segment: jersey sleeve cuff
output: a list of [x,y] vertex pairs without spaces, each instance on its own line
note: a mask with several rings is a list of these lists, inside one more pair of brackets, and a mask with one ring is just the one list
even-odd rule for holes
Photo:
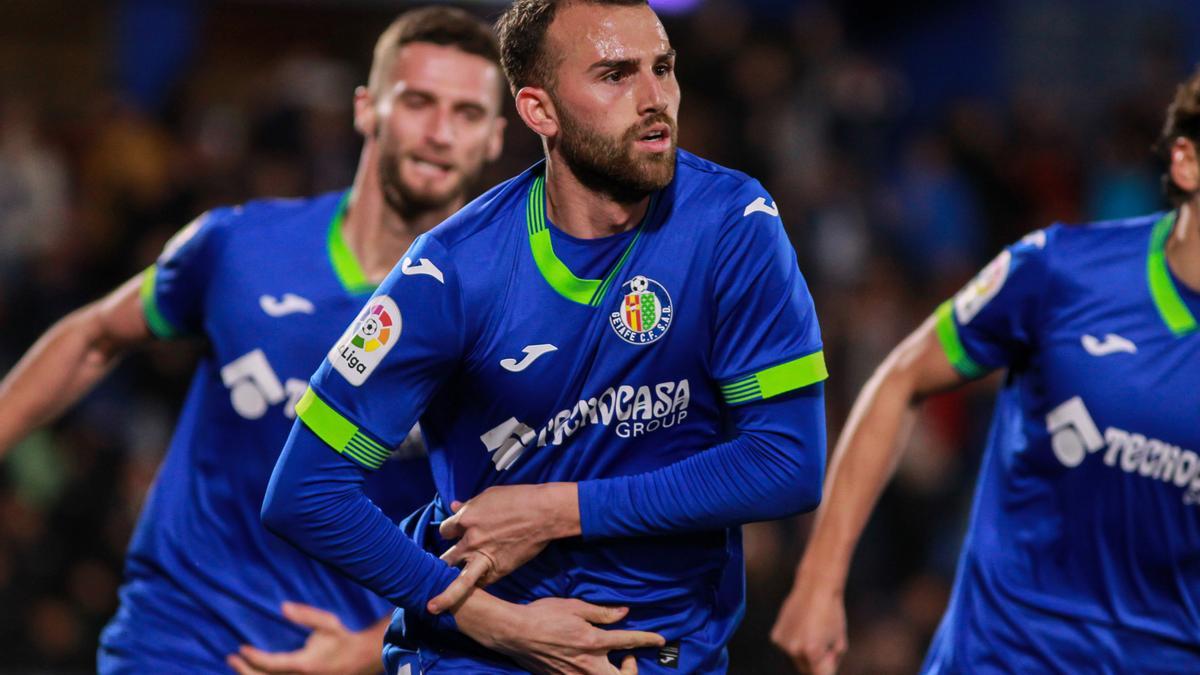
[[980,378],[990,370],[976,362],[967,352],[962,342],[954,315],[953,300],[946,300],[935,310],[936,333],[939,341],[950,363],[960,374],[969,379]]
[[822,350],[765,369],[724,382],[720,384],[722,395],[728,405],[740,405],[781,395],[828,379],[828,372]]
[[390,450],[381,443],[368,435],[356,425],[321,399],[310,386],[295,407],[298,418],[323,441],[340,454],[354,462],[370,470],[378,470],[391,454]]
[[158,268],[156,263],[147,268],[143,273],[140,291],[140,296],[144,318],[151,332],[157,337],[165,340],[174,339],[182,335],[182,331],[175,327],[162,313],[157,301],[156,283]]

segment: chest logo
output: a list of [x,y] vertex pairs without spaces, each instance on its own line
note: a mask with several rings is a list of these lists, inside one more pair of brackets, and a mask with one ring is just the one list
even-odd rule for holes
[[1081,344],[1087,352],[1093,356],[1099,357],[1121,352],[1133,354],[1137,353],[1137,347],[1133,342],[1119,335],[1108,333],[1102,341],[1089,334],[1082,335]]
[[1191,450],[1139,433],[1109,426],[1102,433],[1080,396],[1074,396],[1046,414],[1046,425],[1052,451],[1060,463],[1067,468],[1077,467],[1089,456],[1103,451],[1104,465],[1144,479],[1173,484],[1184,491],[1183,502],[1189,505],[1200,503],[1200,456]]
[[398,341],[401,329],[401,315],[394,301],[386,294],[373,299],[329,353],[328,357],[334,369],[345,377],[352,386],[361,386],[377,367],[387,353]]
[[619,308],[611,313],[609,319],[610,324],[619,337],[632,344],[649,344],[661,338],[668,331],[673,319],[673,308],[670,296],[664,287],[656,281],[638,274],[622,285],[621,303]]
[[430,276],[444,285],[444,277],[442,272],[436,265],[426,258],[419,258],[417,264],[414,265],[409,257],[405,257],[402,261],[401,266],[401,273],[407,276],[420,275]]
[[500,361],[501,367],[511,372],[520,372],[529,367],[532,363],[545,354],[556,351],[557,347],[551,344],[538,344],[536,345],[529,345],[523,348],[524,357],[519,362],[512,358],[505,358]]
[[313,314],[315,310],[313,303],[307,299],[291,293],[286,293],[279,299],[267,294],[260,296],[259,303],[262,310],[270,316],[276,318],[295,313]]

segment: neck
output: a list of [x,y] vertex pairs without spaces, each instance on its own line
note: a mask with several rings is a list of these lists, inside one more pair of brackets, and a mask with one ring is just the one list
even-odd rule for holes
[[343,237],[360,264],[367,279],[376,284],[380,283],[392,269],[418,236],[431,229],[461,208],[464,201],[460,198],[441,208],[402,214],[393,209],[384,198],[380,185],[376,159],[371,157],[372,149],[364,148],[353,186],[347,212],[343,221]]
[[1190,289],[1200,292],[1200,222],[1200,197],[1196,197],[1183,204],[1179,209],[1175,225],[1165,247],[1165,258],[1172,272]]
[[593,239],[622,233],[635,227],[643,218],[648,208],[649,195],[631,203],[618,201],[612,197],[586,187],[557,153],[552,153],[547,158],[546,175],[547,212],[554,224],[571,236],[582,239]]

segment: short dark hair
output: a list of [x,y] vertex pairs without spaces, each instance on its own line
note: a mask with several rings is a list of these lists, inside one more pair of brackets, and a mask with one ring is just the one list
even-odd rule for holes
[[500,57],[497,39],[490,26],[461,9],[444,6],[430,6],[404,12],[382,33],[376,43],[368,83],[368,87],[373,94],[377,94],[397,53],[402,47],[414,43],[427,43],[454,47],[466,53],[481,56],[500,67]]
[[502,67],[513,94],[523,87],[532,86],[546,87],[552,83],[552,72],[554,64],[545,52],[545,39],[547,32],[559,9],[571,3],[622,6],[648,5],[647,0],[515,0],[497,22],[496,31],[499,36]]
[[1168,107],[1165,123],[1155,148],[1167,159],[1168,167],[1162,178],[1163,189],[1166,197],[1173,206],[1178,207],[1187,201],[1191,195],[1179,187],[1170,177],[1171,148],[1177,138],[1185,138],[1200,146],[1200,67],[1189,78],[1177,87],[1173,101]]

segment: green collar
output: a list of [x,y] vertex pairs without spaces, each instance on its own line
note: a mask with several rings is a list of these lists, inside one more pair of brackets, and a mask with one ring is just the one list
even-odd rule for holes
[[575,276],[554,252],[550,232],[545,220],[545,174],[536,177],[530,187],[527,205],[526,220],[531,250],[536,264],[547,283],[565,298],[577,303],[594,307],[599,306],[607,291],[626,262],[641,236],[644,225],[655,207],[653,198],[646,215],[626,249],[613,268],[604,279],[581,279]]
[[1165,244],[1173,229],[1177,212],[1173,211],[1162,217],[1155,225],[1152,231],[1147,261],[1147,271],[1150,291],[1156,307],[1165,324],[1177,336],[1189,334],[1197,329],[1197,321],[1182,299],[1169,271],[1165,255]]
[[351,191],[348,190],[339,202],[330,224],[327,239],[327,246],[331,264],[337,278],[345,290],[352,295],[360,295],[372,293],[376,287],[366,276],[359,262],[343,237],[342,226],[347,210]]

